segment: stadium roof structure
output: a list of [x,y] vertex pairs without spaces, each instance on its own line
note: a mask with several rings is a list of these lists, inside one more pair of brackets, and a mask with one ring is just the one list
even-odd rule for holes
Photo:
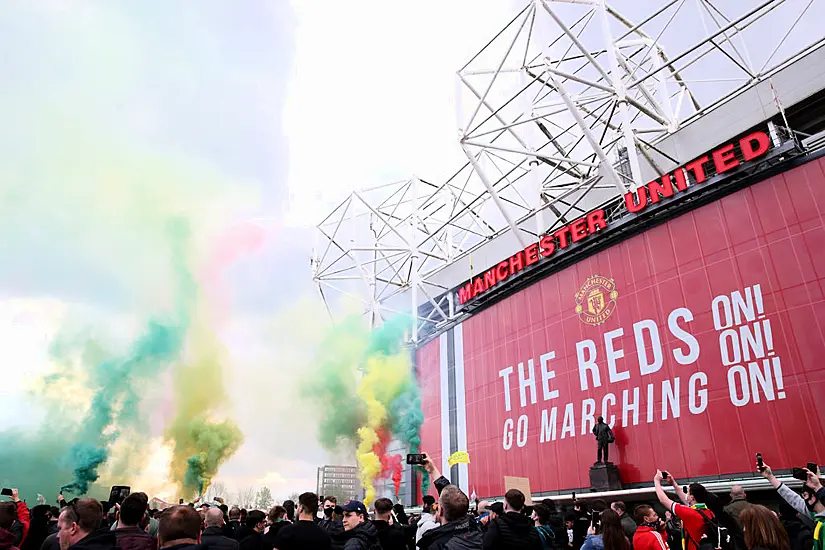
[[581,0],[531,0],[458,71],[459,148],[468,161],[442,180],[416,177],[352,193],[321,221],[312,259],[313,278],[327,306],[336,292],[359,301],[373,326],[398,313],[415,311],[408,336],[413,341],[459,319],[450,289],[551,230],[572,221],[595,206],[617,198],[753,124],[784,113],[782,109],[823,88],[821,64],[825,34],[816,25],[825,18],[825,0],[771,0],[755,2],[708,0],[629,1]]

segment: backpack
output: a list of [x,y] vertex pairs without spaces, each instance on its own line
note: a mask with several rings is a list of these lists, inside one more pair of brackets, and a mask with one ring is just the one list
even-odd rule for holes
[[704,513],[702,509],[694,508],[703,518],[705,529],[705,537],[698,541],[693,540],[688,531],[683,528],[683,535],[687,540],[691,540],[699,550],[736,550],[737,547],[734,539],[731,535],[726,527],[721,526],[715,517],[711,518]]

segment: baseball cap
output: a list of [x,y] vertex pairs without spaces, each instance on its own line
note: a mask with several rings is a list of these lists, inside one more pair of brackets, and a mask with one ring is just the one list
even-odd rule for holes
[[349,500],[344,504],[343,508],[343,512],[354,512],[362,514],[367,517],[367,511],[365,506],[362,502],[355,500]]

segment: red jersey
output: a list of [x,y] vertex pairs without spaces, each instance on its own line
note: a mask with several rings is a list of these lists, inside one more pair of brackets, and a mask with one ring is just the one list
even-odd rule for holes
[[683,550],[698,550],[698,546],[701,540],[706,534],[706,519],[714,519],[714,515],[709,509],[703,509],[701,512],[691,507],[674,503],[671,512],[677,516],[682,520],[683,536]]
[[666,535],[646,525],[642,525],[637,528],[632,541],[632,546],[633,550],[669,550]]

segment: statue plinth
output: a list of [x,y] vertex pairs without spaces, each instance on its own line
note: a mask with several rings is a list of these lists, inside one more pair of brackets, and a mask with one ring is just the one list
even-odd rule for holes
[[591,491],[596,492],[615,491],[623,489],[620,478],[619,469],[611,462],[600,462],[593,465],[590,469],[590,479]]

